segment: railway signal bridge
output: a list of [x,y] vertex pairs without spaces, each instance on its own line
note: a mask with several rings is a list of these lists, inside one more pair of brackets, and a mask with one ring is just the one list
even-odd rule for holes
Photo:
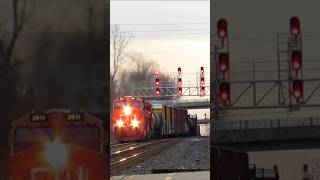
[[[300,28],[300,20],[296,17],[292,17],[289,22],[290,26],[289,33],[281,33],[275,34],[276,40],[277,57],[274,62],[276,66],[271,66],[267,64],[263,65],[263,72],[267,68],[272,68],[273,75],[269,72],[268,76],[263,78],[256,76],[257,72],[254,63],[250,71],[245,72],[252,77],[239,80],[237,76],[229,76],[234,72],[229,65],[229,41],[227,21],[223,19],[218,20],[217,24],[211,23],[210,28],[216,30],[216,35],[212,34],[210,35],[216,39],[211,38],[210,63],[210,89],[211,93],[210,100],[210,147],[217,145],[221,145],[240,149],[246,151],[258,151],[286,149],[315,148],[320,148],[319,142],[320,136],[319,132],[320,128],[319,122],[319,118],[313,117],[302,117],[294,119],[289,118],[279,119],[263,119],[243,120],[231,121],[223,120],[230,110],[241,110],[250,111],[268,109],[272,110],[281,109],[286,109],[290,112],[295,111],[299,111],[314,107],[320,107],[320,101],[317,96],[320,86],[320,78],[316,77],[315,73],[308,73],[305,71],[308,64],[303,62],[302,34]],[[215,161],[212,155],[210,161]],[[236,67],[234,62],[232,67]]]
[[[151,84],[148,86],[141,86],[135,89],[136,94],[150,100],[162,104],[190,109],[199,109],[210,108],[210,127],[211,137],[211,147],[219,143],[224,145],[237,144],[243,147],[254,144],[264,149],[273,148],[280,145],[276,143],[280,141],[287,144],[303,141],[313,144],[320,139],[320,129],[319,118],[313,117],[303,117],[296,119],[272,119],[260,120],[226,121],[223,120],[230,110],[281,109],[285,109],[289,112],[302,110],[308,108],[320,107],[320,100],[316,98],[320,91],[320,78],[317,78],[314,73],[308,73],[305,68],[308,64],[303,62],[302,34],[300,30],[300,23],[297,17],[290,18],[290,33],[276,33],[277,57],[273,63],[276,64],[272,73],[266,78],[259,77],[259,72],[254,62],[245,67],[250,70],[244,73],[251,74],[250,78],[238,79],[230,65],[232,61],[229,56],[229,41],[227,21],[223,19],[219,20],[217,24],[217,34],[212,47],[210,55],[210,83],[205,84],[204,76],[200,74],[196,84],[189,84],[183,83],[183,78],[181,74],[176,78],[177,82],[172,84],[163,82],[157,83],[156,87]],[[190,97],[194,97],[194,99],[184,99],[183,96]],[[268,147],[263,145],[267,142],[272,144]],[[266,68],[266,64],[261,68]],[[178,73],[182,71],[178,68]],[[154,91],[157,87],[159,91]]]

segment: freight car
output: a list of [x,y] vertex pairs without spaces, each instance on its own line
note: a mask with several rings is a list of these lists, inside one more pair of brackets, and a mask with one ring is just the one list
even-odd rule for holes
[[53,109],[40,113],[34,113],[28,114],[12,122],[9,134],[10,153],[9,155],[10,179],[40,180],[59,179],[90,180],[107,178],[107,163],[103,154],[104,140],[103,141],[104,133],[103,122],[90,114],[84,113],[72,113],[68,110],[60,109]]
[[151,103],[138,97],[126,96],[114,99],[113,104],[112,123],[112,127],[113,137],[117,140],[122,142],[131,141],[137,141],[146,139],[164,137],[175,136],[190,135],[190,132],[194,132],[194,130],[190,131],[190,128],[196,128],[196,122],[190,119],[187,113],[187,109],[183,109],[165,106],[158,107],[154,107]]
[[160,136],[167,137],[180,136],[197,135],[196,130],[197,132],[197,119],[191,118],[186,109],[184,109],[173,107],[165,106],[162,106],[158,107],[153,109],[153,110],[162,120],[163,124],[161,127]]

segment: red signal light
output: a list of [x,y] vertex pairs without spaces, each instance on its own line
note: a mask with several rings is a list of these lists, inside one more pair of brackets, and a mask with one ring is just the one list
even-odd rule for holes
[[291,17],[290,20],[290,31],[291,35],[296,37],[296,36],[300,35],[301,31],[300,33],[300,22],[298,18],[296,17]]
[[200,67],[200,72],[203,73],[204,71],[204,67]]
[[178,89],[178,94],[181,95],[182,93],[182,88],[180,86]]
[[228,32],[227,21],[224,19],[220,19],[217,24],[217,34],[219,38],[223,39],[227,37],[228,36]]
[[156,95],[160,95],[160,88],[156,88],[156,92],[155,90]]
[[230,84],[226,82],[222,82],[220,85],[219,94],[220,99],[224,102],[226,102],[230,100]]
[[160,81],[159,78],[156,78],[155,83],[156,85],[160,85]]
[[200,83],[203,84],[204,84],[204,77],[201,77],[200,79]]
[[293,50],[291,57],[291,65],[293,69],[293,70],[297,71],[301,69],[302,67],[302,56],[301,51],[296,51],[298,50],[294,51]]
[[303,84],[301,80],[294,80],[292,84],[292,96],[298,100],[302,100],[303,96]]
[[201,93],[204,94],[205,92],[205,87],[201,87]]
[[182,83],[182,78],[178,78],[178,84],[181,85]]
[[219,68],[222,73],[224,73],[229,70],[229,57],[228,53],[220,53],[219,56]]

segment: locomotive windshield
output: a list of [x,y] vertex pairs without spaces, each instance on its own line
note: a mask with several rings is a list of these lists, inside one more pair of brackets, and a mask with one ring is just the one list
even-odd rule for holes
[[71,139],[88,140],[99,140],[100,135],[99,130],[97,127],[83,127],[71,126],[69,127],[64,127],[60,129],[60,133],[59,135],[64,139]]
[[130,104],[131,107],[138,108],[142,108],[142,102],[140,101],[132,101]]
[[[74,144],[79,145],[83,147],[95,150],[99,150],[100,146],[100,132],[98,126],[65,126],[67,127],[62,127],[58,129],[58,136],[61,140],[70,144]],[[46,142],[52,141],[56,137],[54,129],[49,127],[20,127],[15,130],[15,133],[13,151],[17,152],[31,148],[35,144],[40,144]]]
[[123,107],[125,104],[124,102],[114,101],[113,106],[114,109],[118,109]]
[[43,142],[49,141],[53,139],[54,134],[54,130],[52,128],[40,127],[18,127],[20,128],[16,128],[15,131],[14,142],[12,146],[13,149],[11,150],[14,152],[18,152],[32,148],[36,144],[40,144]]
[[139,108],[139,109],[143,107],[143,103],[140,101],[129,101],[128,103],[123,101],[124,102],[118,101],[114,101],[113,106],[114,109],[117,109],[122,108],[127,105],[131,107],[138,108]]
[[15,132],[15,141],[18,142],[23,142],[21,141],[28,142],[28,141],[37,142],[47,141],[50,140],[53,136],[53,129],[51,128],[17,128]]
[[61,140],[65,142],[70,144],[74,144],[82,147],[94,150],[99,151],[101,145],[100,140],[100,132],[98,127],[94,126],[69,126],[65,127],[62,127],[59,131],[59,136]]

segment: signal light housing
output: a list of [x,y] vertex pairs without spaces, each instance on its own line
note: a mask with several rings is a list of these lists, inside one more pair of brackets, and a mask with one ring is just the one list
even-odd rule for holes
[[220,53],[219,56],[219,62],[218,60],[219,65],[217,66],[219,66],[219,70],[223,73],[226,73],[229,69],[229,57],[228,53]]
[[220,19],[217,24],[217,34],[219,38],[224,39],[228,36],[228,28],[227,21],[224,19]]
[[182,78],[178,78],[178,84],[181,85],[182,83]]
[[159,78],[156,78],[155,81],[155,83],[157,86],[160,85],[160,81]]
[[203,73],[204,71],[204,67],[200,67],[200,72]]
[[201,93],[204,94],[205,94],[205,87],[203,85],[201,88]]
[[181,67],[179,67],[178,70],[178,74],[181,74]]
[[178,90],[178,94],[181,95],[182,95],[182,87],[179,87]]
[[292,36],[297,37],[299,34],[300,36],[301,31],[300,30],[300,23],[299,18],[295,17],[291,17],[290,20],[290,32]]
[[304,92],[303,89],[303,82],[300,80],[294,80],[292,83],[292,92],[291,92],[293,97],[299,101],[302,101],[303,99]]
[[230,102],[230,84],[226,82],[222,82],[220,85],[219,92],[219,96],[222,102],[227,103],[225,102]]
[[297,71],[301,69],[302,67],[302,56],[301,51],[296,50],[292,52],[291,59],[291,65],[293,70]]
[[203,85],[205,81],[204,77],[201,77],[200,79],[200,83]]
[[160,88],[156,88],[155,93],[157,94],[155,95],[160,95]]

